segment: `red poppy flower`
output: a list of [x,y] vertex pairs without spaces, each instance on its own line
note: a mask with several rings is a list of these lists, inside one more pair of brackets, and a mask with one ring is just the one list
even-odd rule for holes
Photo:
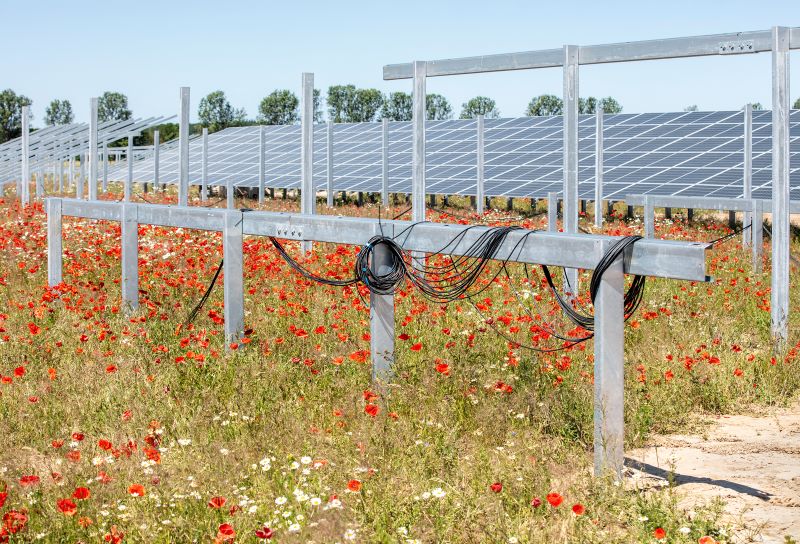
[[32,323],[28,323],[28,328],[31,335],[37,335],[41,332],[41,328],[35,324],[31,322]]
[[531,504],[532,507],[537,508],[541,506],[542,502],[540,498],[536,497],[532,499]]
[[585,512],[585,508],[582,504],[578,503],[578,504],[573,505],[572,510],[575,515],[580,516],[584,514]]
[[367,404],[364,409],[365,413],[372,417],[376,417],[378,414],[380,410],[379,406],[375,404]]
[[19,366],[14,369],[14,375],[17,377],[23,377],[25,373],[25,369],[23,366]]
[[73,516],[77,511],[77,506],[72,500],[64,498],[57,501],[57,507],[59,511],[68,516]]
[[256,537],[260,539],[271,539],[275,532],[270,528],[268,526],[264,525],[261,529],[257,529],[255,532]]
[[83,433],[77,432],[73,432],[71,435],[72,439],[76,441],[80,441],[84,440],[85,436]]
[[659,527],[654,530],[654,531],[653,535],[655,539],[660,540],[665,538],[666,536],[666,532],[663,528]]
[[413,351],[420,351],[422,348],[422,343],[415,343],[409,348]]
[[140,484],[131,484],[133,485],[129,486],[128,491],[130,495],[135,496],[141,497],[145,495],[145,488]]
[[563,501],[563,497],[559,494],[554,492],[547,494],[546,498],[549,504],[554,507],[557,507],[561,505]]
[[85,487],[77,487],[74,491],[72,497],[78,500],[84,500],[90,497],[90,490]]
[[227,501],[226,497],[216,496],[211,498],[207,504],[211,508],[218,509],[223,507]]
[[117,526],[113,525],[111,528],[110,533],[108,533],[104,536],[104,540],[112,544],[121,544],[125,534],[118,530]]
[[491,491],[495,493],[499,493],[501,492],[503,488],[502,483],[498,482],[495,482],[489,486]]
[[224,541],[231,540],[235,537],[236,533],[234,529],[231,525],[227,523],[223,523],[218,527],[218,531],[217,538]]
[[20,478],[19,482],[22,487],[26,487],[31,486],[36,484],[40,481],[40,477],[36,475],[24,475]]
[[6,492],[0,492],[0,509],[2,509],[7,499],[8,495],[8,493]]
[[353,479],[348,482],[348,490],[352,491],[353,492],[359,492],[361,489],[362,484],[359,480]]

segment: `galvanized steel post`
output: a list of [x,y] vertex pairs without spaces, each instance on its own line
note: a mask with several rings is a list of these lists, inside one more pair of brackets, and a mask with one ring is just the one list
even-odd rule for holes
[[258,191],[259,189],[258,200],[259,204],[263,204],[265,193],[265,177],[266,173],[265,169],[266,141],[265,129],[262,125],[259,129],[258,171],[259,183]]
[[595,156],[595,195],[594,212],[595,216],[594,220],[596,228],[602,228],[603,224],[603,145],[603,117],[604,113],[602,107],[598,106],[596,111]]
[[[372,382],[387,382],[393,377],[392,366],[394,362],[395,330],[394,295],[382,295],[370,293],[370,323],[372,371]],[[374,248],[370,265],[372,272],[379,277],[390,273],[392,260],[387,244],[376,244]]]
[[423,61],[416,61],[412,64],[414,68],[412,102],[412,222],[421,222],[425,220],[426,210],[425,196],[426,188],[426,137],[425,133],[426,117],[426,77],[427,64]]
[[86,154],[81,152],[80,157],[78,180],[76,182],[76,198],[83,199],[84,194],[85,172]]
[[548,218],[548,232],[557,232],[558,230],[557,220],[558,214],[558,193],[553,192],[549,192],[548,195],[547,216]]
[[89,145],[89,200],[97,200],[98,193],[97,189],[98,181],[98,98],[95,97],[90,99]]
[[202,148],[201,171],[201,184],[200,197],[201,201],[207,201],[208,181],[208,128],[204,127],[202,130]]
[[224,321],[224,331],[227,348],[232,343],[238,342],[244,330],[244,290],[243,267],[243,213],[239,211],[227,211],[224,218],[223,241],[223,261]]
[[24,206],[30,203],[29,187],[31,174],[30,169],[30,156],[29,106],[22,106],[22,116],[21,153],[22,157],[21,172],[21,178],[18,187],[17,195]]
[[789,189],[789,63],[790,29],[786,27],[773,27],[772,33],[772,223],[771,329],[775,350],[779,352],[784,350],[788,339],[790,242]]
[[180,87],[180,99],[181,107],[179,129],[179,192],[178,205],[183,206],[188,206],[189,178],[189,136],[190,124],[189,120],[190,116],[190,87]]
[[624,273],[622,258],[618,258],[605,272],[602,276],[595,301],[594,378],[594,470],[598,476],[610,470],[620,479],[624,461]]
[[[746,201],[752,199],[752,104],[748,103],[744,109],[744,132],[743,136],[744,140],[743,175],[743,197]],[[753,213],[749,211],[745,211],[743,215],[743,221],[742,242],[745,247],[751,244],[753,236],[753,229],[752,225],[753,217]],[[749,230],[745,227],[752,226]]]
[[756,199],[752,199],[752,224],[751,228],[752,234],[752,262],[753,272],[759,274],[762,272],[763,255],[763,201]]
[[[309,215],[316,213],[315,207],[316,197],[313,182],[313,151],[314,105],[313,101],[314,79],[313,73],[302,73],[301,130],[301,213]],[[308,240],[303,240],[300,245],[303,255],[312,250],[312,242]]]
[[123,200],[126,202],[130,202],[133,190],[133,160],[134,162],[133,153],[133,134],[129,134],[128,139],[127,152],[126,156],[127,160],[127,174],[124,189],[124,193]]
[[63,254],[62,243],[62,206],[61,199],[55,198],[51,198],[47,200],[46,209],[47,214],[48,264],[48,285],[52,287],[62,283]]
[[160,188],[159,174],[160,158],[160,131],[156,129],[153,131],[154,151],[154,156],[153,154],[154,162],[153,181],[155,190]]
[[485,119],[483,113],[477,116],[477,145],[476,200],[476,213],[483,216],[485,201],[485,189],[484,185],[485,179]]
[[326,203],[329,208],[334,207],[334,155],[333,151],[334,141],[334,124],[329,120],[327,124],[326,141]]
[[389,142],[388,119],[384,118],[382,121],[382,157],[382,184],[381,195],[382,205],[385,207],[389,207],[389,175],[388,148]]
[[653,200],[651,196],[647,195],[644,198],[644,237],[649,238],[655,238],[655,212]]
[[108,168],[109,164],[108,157],[108,147],[107,142],[103,142],[103,152],[102,150],[103,158],[103,162],[102,185],[102,192],[105,193],[107,192],[108,184]]
[[129,312],[137,309],[139,304],[138,297],[138,208],[135,204],[127,203],[122,206],[121,213],[121,283],[122,305],[124,310]]
[[[564,45],[563,50],[563,150],[563,226],[564,232],[572,234],[577,232],[578,224],[578,119],[579,97],[579,47],[574,45]],[[577,294],[579,290],[577,269],[565,269],[564,273],[566,281],[572,294]]]

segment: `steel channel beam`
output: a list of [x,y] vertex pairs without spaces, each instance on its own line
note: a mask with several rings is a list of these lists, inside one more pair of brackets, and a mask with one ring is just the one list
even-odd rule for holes
[[[312,215],[316,213],[316,196],[313,181],[313,148],[314,106],[313,101],[314,73],[303,73],[302,77],[301,128],[301,214]],[[311,240],[304,240],[301,244],[301,249],[304,255],[311,251],[313,246]]]
[[[739,51],[722,51],[723,44],[742,44],[741,53],[754,53],[772,51],[771,34],[769,30],[730,33],[606,44],[581,46],[579,63],[584,65],[704,56],[713,56],[738,53]],[[427,61],[426,76],[431,77],[559,67],[563,66],[563,57],[561,48],[544,50]],[[408,79],[413,78],[413,63],[384,65],[383,80]],[[789,29],[791,36],[790,49],[800,49],[800,26]]]
[[188,206],[189,178],[189,137],[190,123],[189,119],[190,113],[190,87],[180,87],[180,111],[179,134],[179,195],[178,202],[180,206]]
[[786,27],[774,27],[772,31],[772,218],[772,266],[771,289],[771,331],[776,351],[781,352],[785,349],[788,338],[790,242],[789,192],[790,188],[789,121],[789,63],[790,29]]
[[602,108],[598,106],[595,118],[595,187],[594,220],[596,228],[602,228],[604,219],[603,202],[603,177],[604,172],[603,161],[603,127],[604,113]]
[[[650,196],[654,206],[661,207],[685,208],[726,211],[728,210],[743,211],[752,211],[752,200],[747,200],[736,198],[712,197],[697,197],[677,196],[655,195],[627,195],[624,200],[628,205],[635,206],[644,206],[645,196]],[[800,214],[800,201],[791,201],[789,209],[791,214]],[[759,201],[767,208],[771,207],[772,203],[771,199],[763,199]]]
[[477,118],[477,167],[476,190],[476,213],[483,216],[485,203],[485,116],[481,113]]

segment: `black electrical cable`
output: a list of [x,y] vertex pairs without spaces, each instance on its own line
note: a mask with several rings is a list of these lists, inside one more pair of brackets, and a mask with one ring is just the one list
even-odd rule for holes
[[223,268],[224,259],[221,259],[218,267],[208,287],[200,300],[188,315],[184,323],[184,326],[189,325],[197,316],[208,299],[215,284]]

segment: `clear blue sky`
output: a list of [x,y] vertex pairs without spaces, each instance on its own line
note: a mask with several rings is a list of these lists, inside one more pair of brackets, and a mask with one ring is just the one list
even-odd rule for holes
[[[566,42],[581,45],[726,32],[767,29],[774,25],[800,26],[799,0],[724,1],[647,1],[626,2],[502,1],[324,1],[300,0],[295,2],[174,0],[119,2],[4,0],[0,6],[4,37],[0,65],[0,86],[29,96],[34,102],[34,125],[41,126],[45,107],[53,97],[71,100],[77,120],[87,120],[89,98],[110,89],[126,93],[135,116],[167,115],[178,112],[178,87],[191,86],[193,118],[200,98],[212,90],[223,89],[233,104],[255,117],[260,99],[275,88],[290,88],[299,94],[301,71],[315,72],[315,85],[324,91],[329,85],[348,83],[390,91],[411,89],[410,81],[383,82],[382,65],[391,63],[559,47]],[[702,109],[738,109],[747,101],[771,103],[770,54],[761,54],[582,67],[580,85],[581,95],[618,97],[626,112],[673,111],[695,103]],[[456,114],[465,100],[480,93],[495,98],[503,116],[520,116],[532,95],[561,92],[561,69],[542,70],[429,79],[428,91],[443,93],[453,103]],[[792,101],[800,96],[800,52],[794,52],[791,63]]]

